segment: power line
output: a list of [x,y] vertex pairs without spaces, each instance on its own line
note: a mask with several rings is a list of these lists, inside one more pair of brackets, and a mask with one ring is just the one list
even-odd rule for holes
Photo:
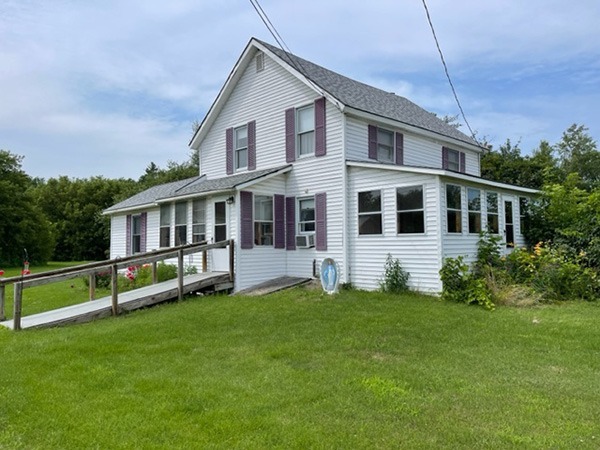
[[289,62],[299,73],[303,75],[307,82],[311,84],[321,95],[325,95],[322,89],[309,78],[305,69],[300,61],[297,57],[292,58],[293,54],[271,21],[266,13],[261,6],[258,0],[249,0],[252,5],[266,27],[277,43],[279,47],[284,53]]
[[426,0],[422,0],[423,5],[426,13],[427,18],[435,43],[440,56],[441,60],[446,76],[459,109],[462,117],[466,125],[470,132],[473,139],[478,142],[476,136],[467,120],[463,109],[458,97],[456,90],[449,74],[448,68],[439,43],[431,18],[428,7],[426,3]]

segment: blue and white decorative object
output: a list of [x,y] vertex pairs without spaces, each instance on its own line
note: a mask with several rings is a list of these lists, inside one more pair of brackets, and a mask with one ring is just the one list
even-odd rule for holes
[[320,277],[322,286],[325,292],[329,294],[333,294],[337,292],[338,288],[339,280],[339,268],[336,262],[331,258],[325,258],[322,262],[320,268]]

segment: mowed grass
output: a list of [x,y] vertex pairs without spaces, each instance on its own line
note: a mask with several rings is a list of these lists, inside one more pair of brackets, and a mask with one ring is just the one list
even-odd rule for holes
[[[22,296],[22,315],[29,315],[84,302],[89,299],[89,291],[82,278],[73,279],[24,289]],[[30,269],[32,274],[54,270],[82,264],[86,262],[50,262],[43,266],[32,266]],[[7,318],[12,319],[13,310],[14,288],[14,284],[10,284],[6,286],[6,304],[5,309]],[[7,278],[21,275],[21,268],[5,268],[3,277]],[[104,296],[111,295],[109,289],[102,289],[98,288],[96,291],[96,299]]]
[[317,449],[342,448],[472,449],[479,448],[600,448],[600,361],[599,304],[573,303],[529,309],[499,308],[493,312],[416,295],[396,296],[348,290],[332,297],[308,288],[298,288],[260,298],[219,296],[197,297],[84,325],[17,333],[0,329],[0,448],[52,449],[89,448],[245,448]]

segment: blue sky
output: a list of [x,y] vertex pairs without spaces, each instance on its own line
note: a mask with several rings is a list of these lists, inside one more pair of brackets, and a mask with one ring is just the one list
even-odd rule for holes
[[[138,178],[151,161],[163,167],[170,160],[181,162],[188,158],[192,121],[202,119],[249,39],[254,36],[275,44],[248,0],[205,1],[199,0],[105,0],[101,2],[70,0],[3,0],[0,4],[0,148],[24,156],[23,168],[31,175],[47,178],[63,175],[74,177]],[[594,139],[600,137],[600,16],[600,3],[596,0],[565,1],[551,0],[463,0],[456,2],[428,0],[429,10],[456,89],[472,129],[498,147],[508,138],[528,154],[543,139],[555,143],[572,123],[585,124]],[[262,0],[261,4],[293,53],[340,73],[406,97],[434,113],[453,115],[458,113],[428,26],[422,0],[303,0]]]

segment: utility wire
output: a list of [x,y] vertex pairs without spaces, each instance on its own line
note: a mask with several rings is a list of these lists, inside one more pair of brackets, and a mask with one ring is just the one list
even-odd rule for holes
[[319,92],[323,95],[325,95],[322,89],[309,78],[306,71],[297,57],[295,57],[276,28],[272,23],[268,16],[261,6],[258,0],[249,0],[252,5],[266,27],[277,43],[280,49],[285,53],[290,64]]
[[446,76],[459,109],[462,117],[465,123],[471,134],[471,136],[477,143],[478,141],[466,117],[463,109],[458,97],[456,90],[449,74],[448,68],[439,43],[431,18],[428,7],[426,3],[426,0],[422,0],[423,5],[426,13],[427,18],[435,43],[440,56],[441,60]]

